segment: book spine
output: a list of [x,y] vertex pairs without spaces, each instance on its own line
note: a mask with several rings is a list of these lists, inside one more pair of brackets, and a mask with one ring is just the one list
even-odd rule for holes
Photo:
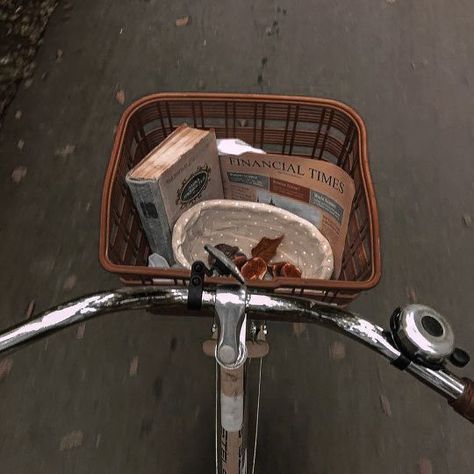
[[172,239],[171,230],[161,194],[159,182],[150,182],[148,181],[140,182],[133,180],[127,180],[130,191],[137,210],[139,214],[143,229],[147,237],[151,250],[156,253],[164,257],[171,266],[174,262],[172,248]]

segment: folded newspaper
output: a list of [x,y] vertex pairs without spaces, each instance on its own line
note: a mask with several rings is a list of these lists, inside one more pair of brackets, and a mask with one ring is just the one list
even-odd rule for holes
[[342,259],[355,187],[352,178],[343,170],[337,166],[324,161],[285,155],[266,154],[261,150],[252,148],[244,142],[234,139],[218,140],[218,150],[225,198],[272,204],[302,217],[314,224],[329,241],[334,255],[334,272],[332,278],[338,278],[341,270]]

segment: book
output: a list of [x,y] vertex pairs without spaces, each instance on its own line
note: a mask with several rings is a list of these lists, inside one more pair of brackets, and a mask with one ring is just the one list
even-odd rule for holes
[[164,257],[170,265],[174,263],[171,238],[174,224],[183,212],[195,204],[203,200],[224,198],[217,151],[215,132],[192,128],[183,123],[155,148],[139,163],[127,173],[126,180],[139,215],[142,225],[152,251]]
[[326,161],[286,155],[265,154],[245,151],[235,156],[234,151],[228,149],[226,140],[221,140],[218,146],[225,198],[266,203],[285,209],[313,223],[328,240],[332,248],[334,259],[334,267],[333,278],[338,278],[341,270],[342,260],[352,203],[355,192],[354,182],[346,172],[337,166]]

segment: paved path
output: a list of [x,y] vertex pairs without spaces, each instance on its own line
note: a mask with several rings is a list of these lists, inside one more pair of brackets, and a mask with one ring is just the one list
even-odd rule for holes
[[[53,15],[37,59],[38,68],[30,88],[21,87],[0,132],[1,272],[0,326],[21,322],[29,302],[34,299],[39,310],[85,292],[119,283],[100,269],[97,260],[99,194],[115,125],[124,107],[115,101],[116,90],[125,90],[126,104],[150,92],[173,90],[244,91],[302,94],[336,98],[355,106],[367,122],[373,174],[379,199],[385,276],[376,290],[359,298],[354,308],[385,324],[393,307],[411,298],[431,304],[451,317],[461,346],[474,353],[473,275],[474,269],[474,229],[462,221],[474,216],[474,62],[474,2],[467,0],[372,0],[215,2],[207,1],[74,0],[70,12],[60,7]],[[209,325],[195,320],[158,319],[146,314],[111,316],[54,336],[0,362],[0,458],[2,473],[209,473],[212,469],[212,362],[200,354],[200,343],[208,335]],[[266,360],[258,473],[470,474],[474,465],[474,429],[450,411],[438,397],[360,347],[323,330],[281,324],[271,328],[271,355]],[[345,357],[337,361],[328,355],[334,343],[344,343]],[[188,26],[175,27],[175,18],[191,16]],[[63,52],[62,61],[56,61],[58,49]]]

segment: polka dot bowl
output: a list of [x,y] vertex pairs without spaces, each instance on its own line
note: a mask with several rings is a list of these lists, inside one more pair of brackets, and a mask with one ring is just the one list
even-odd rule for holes
[[285,235],[272,262],[285,261],[295,264],[302,272],[302,278],[329,279],[333,271],[333,256],[331,248],[327,240],[314,225],[302,218],[286,210],[267,204],[233,200],[207,200],[199,203],[183,213],[175,224],[173,232],[173,251],[176,262],[189,269],[193,261],[200,260],[207,261],[207,254],[203,247],[207,243],[214,245],[222,243],[238,246],[247,256],[251,256],[251,250],[263,237],[274,238]]

